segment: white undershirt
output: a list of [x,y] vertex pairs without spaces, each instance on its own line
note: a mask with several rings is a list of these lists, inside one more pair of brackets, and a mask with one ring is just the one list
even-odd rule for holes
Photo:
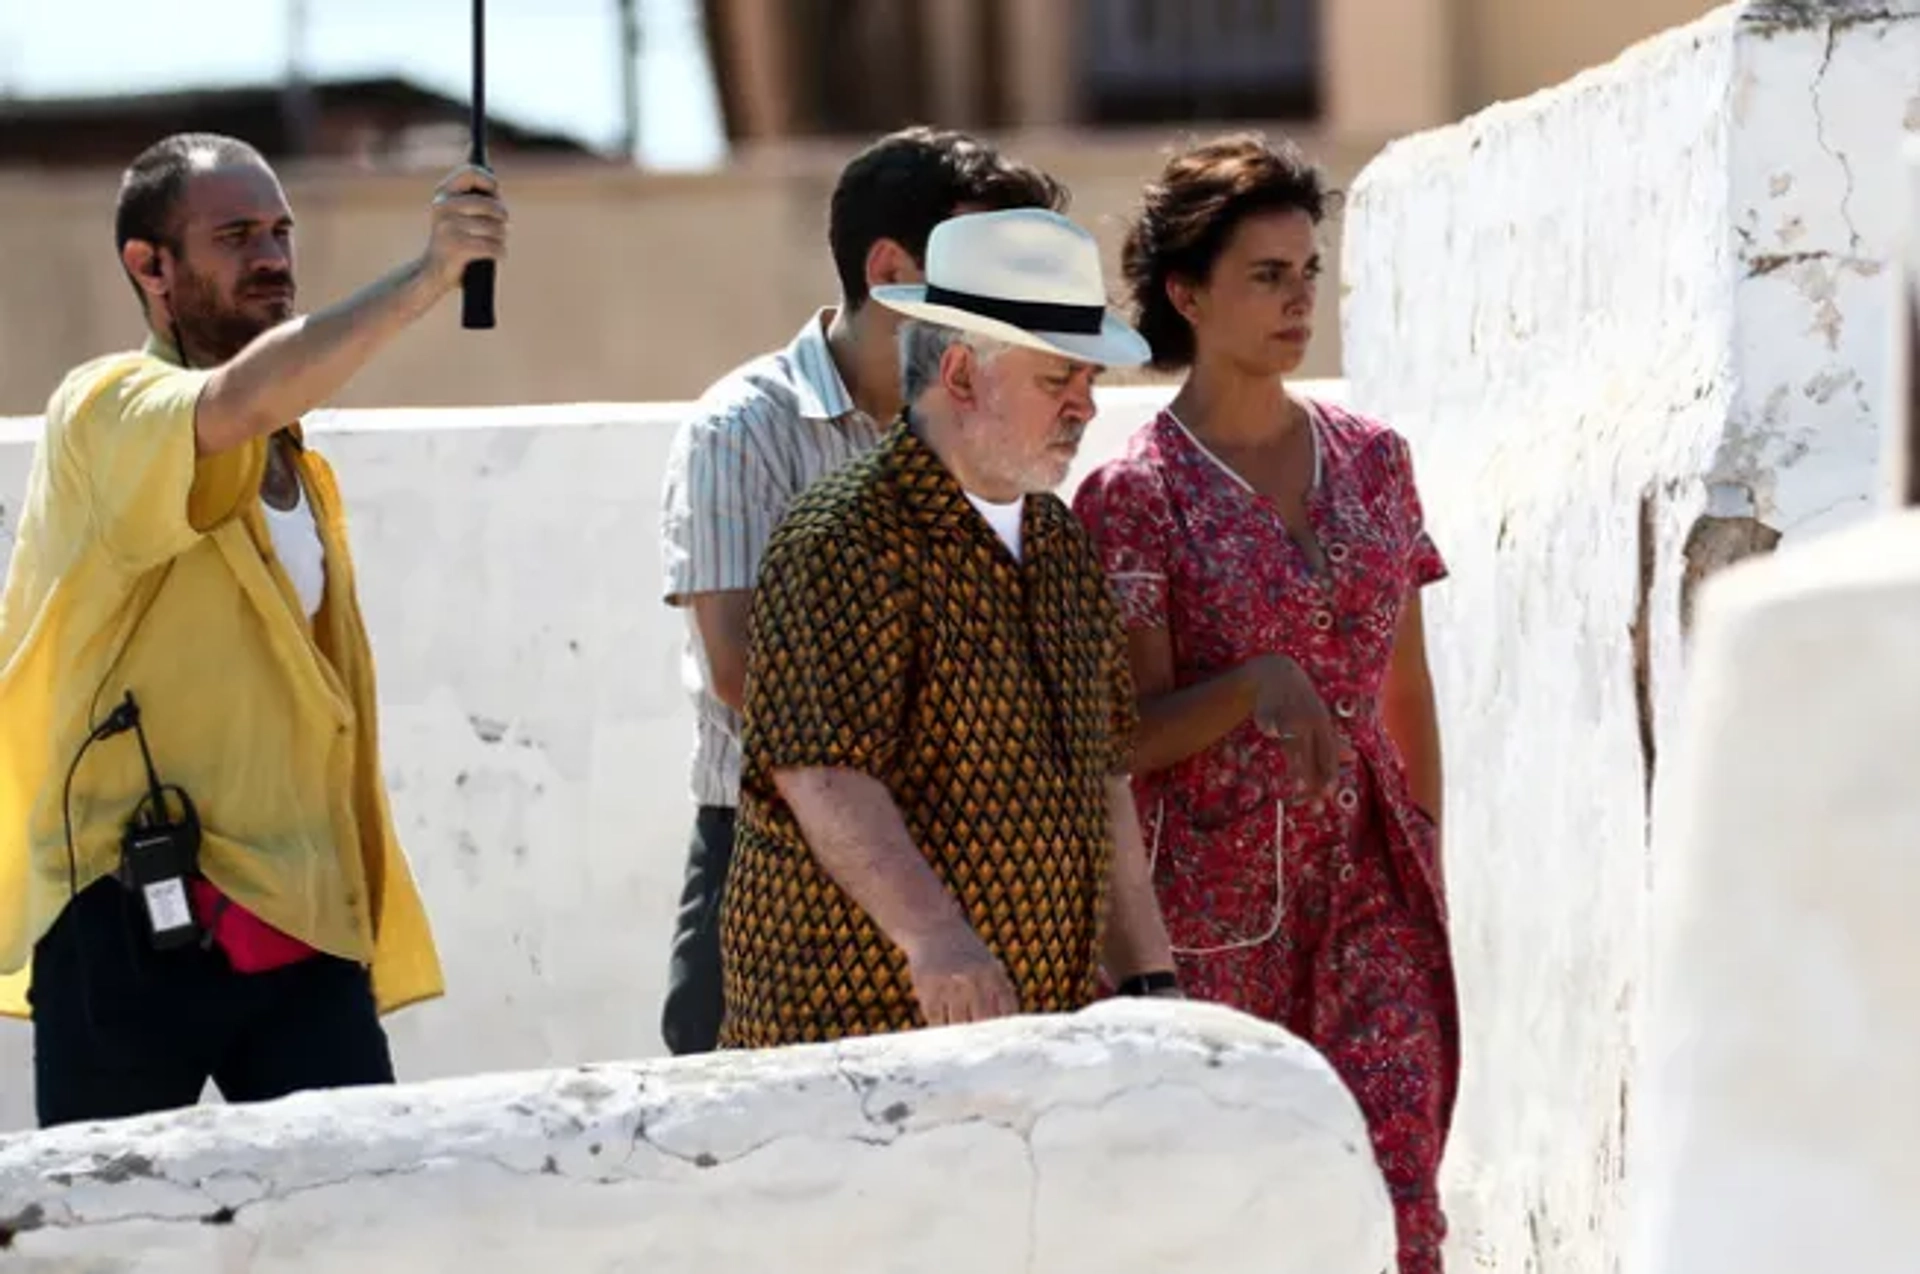
[[987,501],[970,492],[966,492],[967,499],[979,512],[1006,545],[1016,561],[1021,561],[1021,540],[1024,503],[1024,497],[1010,503],[1000,504]]
[[262,504],[276,557],[292,582],[301,605],[309,620],[316,615],[323,601],[325,581],[324,550],[311,508],[302,489],[296,483],[297,499],[292,509],[279,510],[263,500]]

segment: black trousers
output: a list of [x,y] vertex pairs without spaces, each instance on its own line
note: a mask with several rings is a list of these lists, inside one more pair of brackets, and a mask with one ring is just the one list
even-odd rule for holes
[[668,982],[662,1016],[662,1034],[669,1051],[676,1055],[711,1052],[716,1048],[723,1011],[720,941],[721,902],[734,842],[736,810],[732,807],[700,806],[697,813],[689,850],[682,896],[671,948]]
[[236,973],[218,947],[155,952],[144,931],[139,899],[114,880],[105,878],[74,898],[35,948],[30,996],[34,1036],[37,1117],[41,1126],[124,1117],[194,1105],[211,1079],[229,1103],[269,1100],[303,1090],[394,1082],[387,1037],[377,1015],[368,971],[356,964],[323,954],[264,974]]

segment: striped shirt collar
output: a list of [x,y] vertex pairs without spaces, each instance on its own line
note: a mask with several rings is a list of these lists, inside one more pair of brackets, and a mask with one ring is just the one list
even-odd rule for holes
[[822,308],[815,313],[787,347],[785,355],[794,373],[792,387],[796,395],[798,412],[803,418],[830,421],[855,413],[856,405],[837,368],[826,338],[826,330],[835,313],[833,308]]

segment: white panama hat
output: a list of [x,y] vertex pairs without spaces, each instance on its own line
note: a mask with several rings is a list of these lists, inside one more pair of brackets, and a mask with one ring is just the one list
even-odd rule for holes
[[872,299],[908,317],[1103,366],[1137,366],[1148,362],[1151,350],[1143,337],[1108,308],[1098,246],[1092,235],[1067,217],[1043,208],[1020,208],[958,215],[937,224],[928,241],[924,285],[888,285],[872,288]]

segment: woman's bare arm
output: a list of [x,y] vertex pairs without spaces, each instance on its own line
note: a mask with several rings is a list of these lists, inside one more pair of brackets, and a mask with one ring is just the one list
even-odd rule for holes
[[1444,783],[1441,744],[1434,691],[1425,645],[1421,600],[1416,593],[1408,602],[1396,631],[1390,665],[1382,695],[1382,711],[1386,727],[1406,765],[1414,799],[1437,824],[1441,821]]

